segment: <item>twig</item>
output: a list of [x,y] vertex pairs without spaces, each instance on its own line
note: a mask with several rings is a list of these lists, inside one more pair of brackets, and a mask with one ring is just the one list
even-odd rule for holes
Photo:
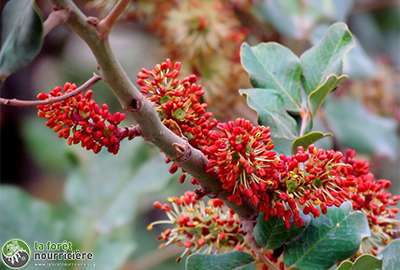
[[300,129],[299,136],[303,136],[305,132],[309,121],[310,113],[307,109],[305,109],[300,112],[301,120],[301,125]]
[[69,11],[64,9],[60,10],[55,10],[51,12],[43,24],[43,36],[46,36],[51,30],[60,25],[65,23],[67,20],[69,15]]
[[[128,110],[141,128],[143,138],[157,146],[162,151],[172,160],[176,160],[181,154],[174,146],[174,144],[185,145],[186,141],[182,138],[178,136],[162,124],[158,114],[151,102],[146,99],[135,85],[131,81],[119,62],[115,57],[110,47],[108,39],[101,39],[96,28],[92,27],[87,21],[88,18],[82,12],[71,0],[51,0],[60,8],[71,10],[71,14],[67,22],[68,26],[84,40],[90,48],[96,59],[101,70],[103,79],[111,88],[123,108]],[[248,201],[239,206],[226,199],[230,194],[223,190],[221,183],[215,176],[209,174],[204,170],[208,160],[201,151],[188,145],[188,151],[190,151],[190,157],[186,160],[177,162],[183,169],[197,179],[202,187],[215,194],[219,194],[220,198],[225,200],[226,204],[242,217],[245,218],[254,217],[255,211]]]
[[129,126],[120,128],[121,136],[124,137],[128,137],[129,141],[130,140],[134,138],[142,135],[142,132],[139,126],[137,125],[131,125],[133,126]]
[[78,94],[81,92],[86,90],[93,86],[96,82],[100,80],[101,78],[100,76],[94,73],[92,77],[79,87],[71,92],[68,93],[64,95],[55,97],[51,97],[45,100],[28,100],[10,99],[0,98],[0,104],[3,105],[15,106],[20,107],[24,107],[42,105],[49,104],[65,100]]
[[101,39],[102,39],[106,38],[117,20],[125,10],[129,4],[130,0],[120,0],[113,8],[107,16],[98,23],[97,28]]

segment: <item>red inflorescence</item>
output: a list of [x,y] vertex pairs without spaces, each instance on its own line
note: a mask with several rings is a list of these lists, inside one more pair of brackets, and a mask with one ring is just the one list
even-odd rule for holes
[[169,203],[165,203],[155,202],[154,205],[157,209],[161,209],[167,214],[168,220],[157,221],[149,225],[147,229],[151,230],[155,224],[168,224],[173,225],[161,233],[159,239],[163,241],[165,245],[175,244],[184,247],[185,249],[181,257],[188,254],[198,252],[202,250],[209,253],[218,251],[223,252],[231,251],[233,249],[247,251],[247,247],[244,240],[245,235],[240,226],[240,221],[238,215],[234,213],[232,209],[227,208],[222,200],[218,199],[210,199],[207,204],[198,198],[194,192],[187,192],[182,196],[169,198]]
[[207,172],[216,174],[221,182],[223,189],[232,193],[228,199],[240,205],[245,197],[250,202],[257,208],[263,209],[263,205],[267,204],[269,200],[267,190],[276,188],[276,183],[272,181],[275,170],[276,156],[274,151],[269,128],[261,126],[254,126],[250,121],[242,119],[235,119],[237,120],[225,123],[220,123],[214,131],[210,132],[210,138],[212,142],[209,146],[204,147],[203,151],[209,159],[207,167]]
[[186,138],[192,146],[200,149],[203,145],[208,144],[208,132],[216,126],[217,122],[213,117],[212,113],[206,111],[207,105],[201,102],[204,92],[203,88],[196,83],[197,78],[194,74],[181,79],[178,78],[180,74],[181,62],[173,62],[168,59],[155,67],[151,70],[143,69],[137,74],[137,82],[140,87],[141,91],[148,99],[154,103],[164,124],[175,133]]
[[292,216],[299,227],[303,222],[299,214],[301,208],[304,214],[310,213],[317,218],[321,212],[325,214],[328,206],[339,206],[346,200],[352,201],[354,210],[361,210],[366,213],[371,224],[377,224],[386,222],[390,219],[395,218],[398,209],[394,207],[400,199],[398,196],[393,196],[385,190],[391,183],[386,180],[376,180],[370,170],[367,162],[354,159],[355,154],[354,150],[348,150],[344,156],[340,151],[318,149],[312,145],[305,151],[300,147],[294,155],[290,157],[281,155],[280,173],[281,183],[279,188],[275,191],[277,195],[272,201],[271,210],[271,215],[277,215],[284,219],[286,226],[290,226],[290,220]]
[[[89,90],[84,93],[80,93],[74,96],[58,102],[37,106],[39,117],[47,119],[46,125],[58,133],[58,136],[67,139],[68,144],[76,144],[80,143],[83,147],[96,153],[100,151],[103,146],[110,152],[114,154],[118,152],[121,140],[125,138],[131,139],[139,134],[132,133],[128,128],[119,128],[118,126],[125,118],[125,114],[118,112],[111,114],[106,104],[99,106],[92,98],[92,90]],[[38,93],[37,98],[41,100],[45,100],[49,98],[62,96],[76,89],[76,85],[71,83],[65,83],[64,87],[56,87],[48,93]]]
[[[154,66],[153,70],[142,69],[137,76],[137,83],[140,87],[141,91],[150,101],[154,103],[164,124],[176,134],[187,139],[192,146],[200,149],[209,143],[208,132],[217,125],[217,120],[213,117],[212,113],[206,111],[207,105],[201,101],[204,94],[204,90],[200,85],[196,84],[197,78],[195,75],[186,76],[184,79],[179,79],[181,64],[180,62],[173,63],[169,58],[167,60]],[[175,173],[178,168],[178,164],[173,162],[170,168],[170,173]],[[181,183],[186,179],[186,174],[184,171],[179,180]],[[193,178],[191,182],[195,184],[197,180]]]

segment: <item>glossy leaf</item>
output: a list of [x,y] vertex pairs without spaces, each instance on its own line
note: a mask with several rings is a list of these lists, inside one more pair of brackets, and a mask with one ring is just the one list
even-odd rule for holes
[[358,152],[368,154],[374,153],[387,156],[394,159],[397,155],[396,145],[399,145],[399,140],[396,135],[396,130],[398,125],[395,120],[379,116],[369,111],[358,101],[346,98],[341,99],[329,99],[326,103],[326,117],[329,125],[336,137],[342,145],[356,149]]
[[4,79],[9,75],[32,61],[39,52],[42,45],[43,36],[42,36],[43,28],[41,18],[34,9],[34,0],[13,0],[7,2],[2,13],[2,46],[0,52],[0,81]]
[[366,217],[362,212],[356,211],[352,211],[351,203],[347,202],[338,207],[333,207],[329,208],[327,214],[311,220],[309,225],[299,239],[288,244],[284,252],[284,263],[289,267],[304,270],[323,270],[333,266],[336,261],[345,259],[353,255],[358,249],[362,239],[371,235]]
[[289,229],[286,228],[282,220],[282,219],[274,217],[269,218],[266,222],[264,219],[264,214],[260,214],[257,220],[257,223],[254,229],[253,234],[256,241],[258,245],[267,249],[276,249],[280,247],[288,241],[299,235],[304,231],[306,227],[299,228],[294,225]]
[[373,256],[368,254],[366,254],[359,256],[354,262],[347,260],[342,262],[336,270],[380,270],[382,266],[382,261],[377,258]]
[[295,139],[292,144],[292,152],[295,153],[298,147],[301,146],[305,149],[310,145],[323,138],[328,136],[332,136],[332,134],[330,133],[325,133],[318,131],[311,131],[302,136]]
[[319,43],[308,50],[301,56],[301,64],[303,71],[304,81],[304,85],[306,93],[309,94],[313,91],[332,74],[340,75],[342,68],[342,59],[353,46],[353,40],[352,35],[345,23],[336,23],[328,28],[327,32],[323,38]]
[[339,77],[333,74],[328,76],[325,81],[321,83],[318,87],[309,94],[308,98],[308,102],[309,110],[314,117],[324,102],[326,98],[338,85],[345,77],[344,75],[339,76]]
[[248,265],[253,262],[253,257],[247,253],[239,252],[235,251],[230,253],[216,255],[212,255],[194,254],[188,257],[186,261],[185,268],[187,270],[211,270],[209,269],[218,270],[234,270],[244,269],[240,268]]
[[244,68],[250,76],[255,87],[259,88],[272,89],[276,90],[281,96],[283,100],[283,106],[288,110],[295,111],[299,111],[301,106],[301,71],[300,62],[297,56],[292,53],[289,49],[277,43],[271,42],[269,43],[261,43],[252,47],[245,43],[241,46],[241,62]]
[[400,239],[395,239],[397,240],[394,240],[382,251],[380,255],[382,258],[382,270],[398,270],[400,265]]

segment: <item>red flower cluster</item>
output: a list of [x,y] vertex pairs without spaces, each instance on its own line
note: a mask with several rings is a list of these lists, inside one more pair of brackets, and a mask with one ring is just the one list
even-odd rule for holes
[[388,180],[377,180],[369,170],[368,162],[354,159],[355,155],[355,150],[348,150],[345,155],[339,151],[318,149],[312,145],[305,151],[300,147],[294,156],[288,157],[281,155],[281,170],[280,168],[281,182],[280,187],[276,192],[278,195],[273,201],[271,213],[283,217],[286,225],[290,226],[290,218],[294,216],[294,221],[298,226],[303,225],[298,213],[301,208],[304,214],[312,214],[317,218],[321,212],[325,214],[328,206],[339,206],[346,200],[352,201],[354,210],[361,210],[367,214],[370,224],[377,224],[381,225],[389,222],[390,219],[395,219],[398,209],[395,207],[400,198],[400,196],[394,196],[385,190],[391,185]]
[[282,217],[287,227],[289,227],[292,216],[296,226],[302,226],[303,222],[299,212],[302,210],[306,215],[311,213],[314,217],[318,217],[321,213],[326,214],[327,207],[334,206],[340,206],[348,197],[348,193],[342,188],[348,185],[346,178],[343,178],[343,170],[347,165],[342,162],[343,153],[330,150],[318,149],[311,145],[306,152],[301,146],[294,155],[289,157],[282,155],[280,157],[280,181],[269,209],[269,213],[274,216]]
[[368,244],[363,248],[367,252],[371,252],[376,255],[383,246],[386,246],[391,240],[400,237],[400,222],[396,217],[399,212],[397,205],[400,200],[400,195],[393,195],[386,190],[391,186],[391,181],[384,179],[376,179],[369,169],[369,165],[367,161],[354,159],[356,154],[354,150],[348,150],[343,157],[343,162],[350,165],[346,169],[347,181],[351,182],[347,190],[354,209],[363,211],[367,215],[372,233],[372,239],[367,239]]
[[189,143],[196,148],[200,148],[208,143],[208,132],[217,125],[217,121],[213,118],[212,113],[206,111],[207,104],[200,102],[205,92],[201,86],[196,84],[197,78],[194,74],[181,79],[177,78],[180,74],[181,62],[173,62],[168,59],[155,67],[151,70],[143,69],[137,74],[137,83],[140,87],[141,91],[148,99],[154,103],[165,125],[175,133],[188,139]]
[[233,249],[240,250],[246,250],[246,246],[244,240],[245,236],[240,227],[240,221],[238,215],[234,213],[232,209],[225,207],[223,201],[219,199],[210,199],[206,205],[203,200],[199,200],[194,192],[186,192],[183,196],[169,198],[169,203],[154,202],[155,207],[162,210],[166,213],[168,220],[157,221],[149,225],[147,229],[151,230],[155,224],[170,224],[174,227],[165,229],[161,234],[159,239],[165,242],[165,245],[175,244],[179,246],[186,247],[180,258],[188,254],[202,250],[208,253],[219,251],[229,251]]
[[[95,153],[99,152],[103,146],[107,148],[109,152],[115,154],[118,152],[121,140],[128,137],[130,139],[138,135],[126,128],[119,128],[118,126],[125,118],[125,114],[118,112],[111,114],[106,103],[100,107],[92,98],[92,89],[58,102],[37,106],[39,117],[47,119],[46,125],[58,133],[58,136],[67,139],[68,144],[76,144],[81,143],[82,147],[91,150]],[[48,93],[38,93],[37,98],[41,100],[45,100],[49,98],[62,96],[76,89],[76,85],[71,83],[65,83],[63,88],[57,86]]]
[[[187,139],[190,144],[196,148],[200,149],[209,143],[208,132],[217,125],[217,120],[213,117],[212,113],[206,111],[207,104],[201,102],[205,92],[201,86],[196,84],[197,78],[195,75],[186,76],[182,79],[178,78],[180,74],[181,63],[177,62],[173,63],[169,58],[163,62],[154,66],[153,70],[142,69],[137,76],[137,83],[140,87],[141,91],[150,101],[154,103],[164,124],[176,134]],[[175,173],[178,169],[178,164],[173,162],[169,170],[171,174]],[[186,177],[186,173],[182,172],[179,180],[182,184]],[[191,183],[195,184],[197,180],[193,178]],[[169,158],[166,163],[170,163]]]
[[303,226],[304,221],[300,214],[301,211],[306,215],[311,214],[315,217],[326,213],[327,207],[340,205],[347,200],[352,201],[354,209],[366,212],[371,224],[382,224],[390,223],[392,227],[393,223],[388,221],[394,219],[398,211],[395,206],[400,199],[400,196],[393,196],[385,190],[389,187],[390,182],[386,180],[376,180],[369,170],[367,162],[354,159],[355,151],[348,151],[344,156],[340,151],[318,149],[312,145],[305,151],[301,146],[293,156],[280,155],[278,158],[273,151],[273,145],[270,138],[269,129],[261,126],[253,126],[248,120],[238,119],[236,121],[219,124],[216,130],[209,133],[212,143],[203,149],[209,160],[206,171],[216,174],[221,182],[223,188],[233,194],[227,198],[240,205],[244,199],[251,202],[259,211],[264,213],[265,220],[272,216],[283,218],[286,227],[290,227],[292,221],[299,227]]
[[[255,126],[249,121],[241,119],[225,123],[218,123],[210,113],[206,112],[206,104],[200,102],[205,92],[196,82],[196,76],[192,75],[179,80],[181,63],[172,63],[169,59],[157,65],[151,70],[143,69],[139,72],[137,81],[142,91],[156,106],[165,125],[178,135],[187,138],[191,145],[201,150],[207,157],[209,161],[206,168],[207,172],[216,174],[224,189],[232,194],[227,199],[240,205],[245,200],[251,203],[258,211],[263,212],[266,219],[273,216],[282,218],[288,228],[292,221],[298,226],[305,224],[300,213],[311,214],[315,217],[326,213],[329,206],[340,206],[345,200],[352,200],[354,208],[366,211],[371,222],[379,225],[378,215],[386,220],[395,216],[397,209],[393,207],[399,199],[384,191],[390,183],[385,180],[375,180],[366,162],[354,160],[354,152],[349,152],[344,155],[339,151],[318,149],[311,145],[306,151],[300,147],[293,156],[276,155],[268,127]],[[171,173],[177,172],[178,165],[174,162],[170,169]],[[184,182],[185,174],[180,177],[180,182]]]
[[384,179],[376,179],[369,169],[369,162],[362,160],[356,160],[355,157],[356,154],[354,150],[348,150],[343,157],[343,161],[351,166],[347,166],[347,181],[351,182],[350,188],[348,188],[349,195],[353,203],[353,208],[357,210],[362,210],[367,214],[371,224],[382,224],[386,223],[387,219],[395,219],[399,209],[395,207],[400,200],[400,195],[393,195],[386,190],[391,187],[391,181]]
[[250,121],[242,119],[218,124],[217,128],[209,134],[212,143],[208,146],[204,147],[203,151],[209,159],[207,166],[207,172],[216,174],[221,182],[223,188],[232,194],[228,199],[240,205],[244,198],[250,201],[254,206],[262,209],[262,205],[268,203],[267,190],[273,183],[268,180],[275,171],[274,166],[276,158],[276,154],[272,151],[273,147],[269,128],[261,126],[253,126]]

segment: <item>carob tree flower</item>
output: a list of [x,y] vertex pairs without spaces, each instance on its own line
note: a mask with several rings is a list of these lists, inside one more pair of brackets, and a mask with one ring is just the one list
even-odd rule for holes
[[161,203],[157,201],[154,203],[154,207],[165,212],[168,219],[154,222],[149,225],[147,229],[151,230],[154,225],[164,224],[171,225],[160,234],[159,239],[164,242],[160,246],[166,246],[174,244],[185,248],[178,260],[184,256],[192,253],[201,252],[209,253],[222,252],[227,252],[233,249],[244,251],[249,251],[245,243],[245,235],[240,226],[239,216],[231,209],[225,206],[223,201],[219,199],[211,199],[206,203],[198,198],[195,192],[188,191],[182,196],[169,198],[167,203]]
[[[104,103],[101,107],[92,98],[93,90],[89,90],[84,93],[80,93],[61,101],[37,106],[39,117],[47,119],[46,126],[57,132],[58,136],[67,139],[68,144],[76,144],[81,143],[82,147],[97,153],[104,147],[110,152],[114,154],[118,152],[121,140],[126,138],[131,139],[139,135],[136,130],[132,130],[128,128],[122,128],[117,126],[125,119],[125,114],[120,112],[110,113],[108,106]],[[54,97],[62,96],[75,90],[77,85],[67,82],[63,87],[57,86],[48,93],[41,92],[37,95],[37,99],[44,100]]]

